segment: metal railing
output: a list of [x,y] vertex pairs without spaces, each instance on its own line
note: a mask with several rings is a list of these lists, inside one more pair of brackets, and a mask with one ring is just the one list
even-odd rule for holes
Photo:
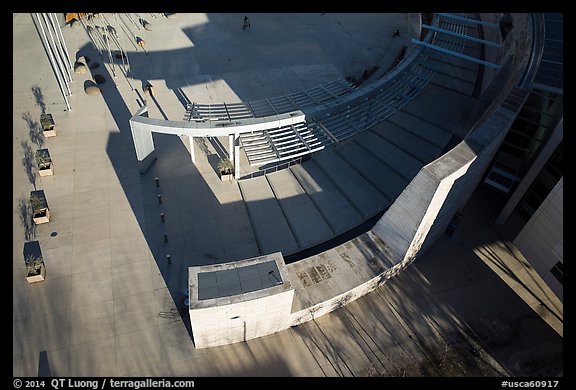
[[266,174],[276,172],[280,170],[288,168],[291,166],[299,164],[311,158],[311,153],[303,156],[298,157],[289,161],[274,165],[266,168],[262,168],[259,170],[245,175],[240,177],[239,180],[244,180],[266,175]]

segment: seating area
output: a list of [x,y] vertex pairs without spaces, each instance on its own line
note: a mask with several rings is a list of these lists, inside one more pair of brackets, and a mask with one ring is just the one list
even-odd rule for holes
[[319,129],[327,134],[327,139],[334,143],[341,142],[380,123],[394,114],[411,101],[425,86],[433,76],[435,72],[425,66],[426,56],[422,56],[415,63],[411,64],[399,78],[394,80],[387,86],[383,87],[374,95],[365,99],[358,104],[321,118],[311,118],[308,122],[309,127]]
[[[382,122],[396,113],[420,93],[436,74],[438,67],[430,61],[435,58],[436,53],[432,53],[428,50],[423,50],[402,72],[399,76],[382,84],[377,93],[364,99],[355,105],[350,105],[328,116],[313,118],[309,118],[308,125],[312,128],[318,128],[329,134],[328,139],[334,142],[341,142]],[[457,37],[444,34],[434,34],[430,42],[435,45],[451,51],[462,52],[465,47],[465,40]],[[450,31],[461,34],[466,34],[468,30],[465,22],[443,16],[438,16],[438,26]]]
[[[250,102],[211,104],[188,104],[184,121],[231,121],[239,119],[271,116],[296,110],[300,110],[306,114],[306,122],[272,130],[265,130],[239,135],[250,166],[261,166],[296,159],[301,156],[319,151],[329,145],[341,142],[377,125],[394,115],[418,95],[434,77],[442,66],[438,62],[438,58],[446,55],[433,50],[423,49],[392,78],[383,77],[373,82],[378,90],[368,89],[360,93],[353,84],[341,78],[315,88],[281,96]],[[470,21],[455,14],[435,14],[435,25],[440,29],[450,31],[456,35],[431,31],[429,43],[437,47],[461,54],[465,50],[467,39],[457,36],[458,34],[473,37],[476,33]],[[330,112],[326,113],[324,108],[329,108]]]
[[316,106],[320,104],[325,104],[331,101],[339,98],[354,90],[355,86],[351,83],[344,79],[338,79],[323,85],[310,89],[286,95],[248,102],[234,103],[208,104],[192,103],[187,105],[184,120],[189,121],[227,121],[239,119],[265,117],[300,110]]
[[250,165],[255,166],[278,162],[299,157],[303,155],[315,152],[321,150],[328,144],[324,138],[318,138],[323,134],[308,127],[304,121],[303,122],[283,127],[273,130],[267,130],[249,133],[244,133],[239,136]]

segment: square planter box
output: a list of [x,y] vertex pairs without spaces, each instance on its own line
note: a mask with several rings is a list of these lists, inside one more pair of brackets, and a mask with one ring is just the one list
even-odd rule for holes
[[36,160],[39,171],[40,176],[48,176],[54,174],[53,165],[48,149],[38,149],[36,152]]
[[25,260],[26,266],[29,266],[26,262],[28,260],[35,260],[35,262],[40,264],[40,268],[38,273],[31,275],[27,273],[26,280],[30,283],[34,283],[46,280],[46,267],[44,263],[41,249],[39,241],[30,241],[24,243],[23,250],[23,255]]
[[53,165],[52,163],[49,163],[48,167],[39,168],[39,172],[40,176],[50,176],[54,174]]
[[222,181],[230,181],[234,178],[233,177],[234,166],[230,160],[226,159],[222,159],[218,164],[218,169],[221,180]]
[[47,223],[50,221],[50,213],[49,209],[46,208],[39,211],[38,213],[34,214],[33,220],[36,225],[40,224]]
[[29,283],[34,283],[44,281],[46,278],[46,268],[44,264],[42,264],[40,269],[40,273],[36,275],[28,276],[27,275],[26,279],[28,282]]
[[40,120],[42,128],[43,128],[43,133],[45,137],[51,137],[56,136],[55,125],[55,123],[52,114],[46,113],[45,114],[41,114]]
[[[33,212],[33,220],[35,224],[39,224],[46,223],[50,221],[50,211],[43,190],[37,190],[35,191],[31,191],[30,196],[30,202],[32,206]],[[38,204],[33,203],[33,198],[38,198]]]
[[220,173],[221,181],[229,181],[233,180],[233,174],[228,174]]

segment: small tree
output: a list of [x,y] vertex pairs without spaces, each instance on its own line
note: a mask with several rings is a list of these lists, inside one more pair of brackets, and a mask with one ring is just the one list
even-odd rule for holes
[[32,211],[32,220],[36,225],[44,223],[48,223],[50,220],[50,213],[43,189],[35,191],[31,191],[29,200],[30,204],[30,207]]
[[46,169],[50,167],[51,160],[49,154],[44,152],[40,150],[39,149],[36,153],[36,161],[39,168],[40,169]]
[[45,205],[43,201],[40,196],[39,197],[36,193],[32,193],[30,197],[30,202],[32,209],[33,213],[33,217],[41,213],[44,208],[45,210]]
[[229,159],[225,158],[226,159],[222,159],[218,164],[218,167],[222,175],[223,174],[232,174],[234,168],[232,163]]
[[26,268],[27,272],[27,276],[32,276],[40,274],[42,265],[43,265],[43,259],[40,257],[38,257],[34,254],[28,254],[25,259]]
[[42,113],[40,117],[40,121],[41,125],[44,130],[49,130],[53,128],[54,124],[51,114],[43,113]]

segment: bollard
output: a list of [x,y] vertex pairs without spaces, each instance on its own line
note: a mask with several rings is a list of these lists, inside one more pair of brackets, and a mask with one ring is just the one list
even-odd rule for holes
[[168,264],[169,264],[173,263],[171,261],[171,255],[167,254],[166,257]]
[[156,187],[159,187],[159,178],[157,177],[156,176],[155,181]]
[[162,195],[159,194],[157,197],[158,197],[158,203],[161,204],[162,204]]
[[167,243],[168,242],[168,238],[167,234],[164,234],[164,242]]
[[165,222],[165,218],[164,213],[162,213],[160,214],[161,220],[162,224],[163,223]]

